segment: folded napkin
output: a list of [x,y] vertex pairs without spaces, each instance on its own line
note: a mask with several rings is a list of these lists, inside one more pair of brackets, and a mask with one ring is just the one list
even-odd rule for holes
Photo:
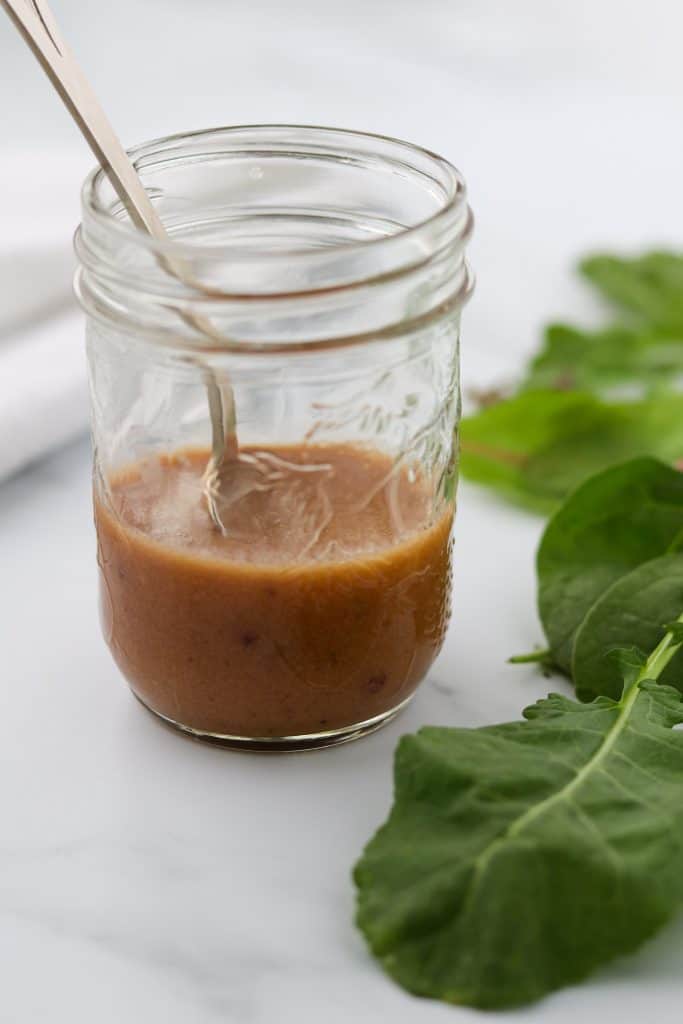
[[77,308],[71,285],[75,262],[70,241],[79,218],[79,186],[90,162],[87,152],[0,150],[0,399],[0,480],[88,430],[88,409],[83,318]]
[[10,341],[0,339],[0,479],[73,439],[86,431],[88,422],[87,384],[82,317],[76,312],[46,319],[40,325]]

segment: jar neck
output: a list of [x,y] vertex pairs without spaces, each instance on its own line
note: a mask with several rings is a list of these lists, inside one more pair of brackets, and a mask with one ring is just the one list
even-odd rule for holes
[[111,327],[168,346],[206,350],[278,351],[330,347],[408,331],[451,313],[466,301],[473,284],[464,256],[473,223],[461,176],[448,163],[418,148],[378,137],[326,129],[268,126],[260,128],[226,129],[149,143],[130,154],[170,234],[162,243],[135,229],[101,172],[91,175],[83,191],[83,220],[76,237],[78,295],[87,314]]

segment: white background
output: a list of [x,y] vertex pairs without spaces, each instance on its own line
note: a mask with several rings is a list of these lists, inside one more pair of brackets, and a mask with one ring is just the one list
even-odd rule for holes
[[[478,724],[514,716],[547,685],[532,671],[508,668],[504,658],[541,640],[534,610],[533,550],[542,524],[471,487],[462,486],[456,537],[456,614],[444,655],[408,713],[385,731],[350,748],[276,761],[228,754],[188,743],[158,727],[129,697],[99,638],[95,605],[94,544],[90,522],[87,442],[83,441],[0,486],[0,957],[3,967],[1,1019],[16,1022],[116,1022],[313,1021],[468,1021],[477,1014],[410,999],[380,973],[353,929],[350,866],[389,805],[391,754],[398,734],[425,724]],[[594,247],[628,249],[681,242],[683,9],[676,1],[580,0],[348,0],[344,3],[225,0],[122,0],[109,4],[62,0],[54,5],[65,31],[126,143],[194,127],[267,121],[323,123],[398,135],[436,149],[457,163],[468,179],[478,227],[471,257],[480,283],[464,322],[463,360],[465,385],[512,374],[548,319],[596,320],[601,311],[570,271],[578,255]],[[68,303],[69,233],[78,218],[77,185],[92,160],[7,19],[0,20],[0,219],[0,314],[43,290],[56,308]],[[680,1021],[683,925],[679,922],[639,954],[513,1018],[525,1021]],[[45,239],[45,273],[17,274],[16,250],[2,250],[5,224],[35,248]]]

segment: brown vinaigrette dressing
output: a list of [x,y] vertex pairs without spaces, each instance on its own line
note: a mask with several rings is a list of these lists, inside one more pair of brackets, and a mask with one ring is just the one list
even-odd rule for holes
[[368,720],[392,710],[413,692],[441,647],[449,615],[451,507],[433,518],[431,490],[417,471],[393,471],[389,455],[349,444],[243,448],[220,513],[226,535],[214,528],[201,492],[208,451],[192,449],[149,458],[110,477],[107,497],[95,496],[104,629],[115,659],[136,694],[156,713],[201,732],[234,737],[278,738],[326,732]]

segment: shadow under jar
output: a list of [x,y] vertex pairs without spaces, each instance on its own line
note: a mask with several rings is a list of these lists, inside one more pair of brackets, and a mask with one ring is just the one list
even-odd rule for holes
[[[332,744],[364,734],[387,721],[410,699],[441,647],[450,612],[451,534],[457,477],[459,316],[472,285],[463,252],[472,226],[463,180],[448,162],[419,148],[383,137],[322,128],[264,126],[216,129],[140,145],[131,155],[171,238],[160,244],[134,228],[102,171],[89,176],[83,190],[83,221],[77,236],[77,293],[86,312],[95,453],[94,488],[103,629],[112,654],[136,696],[159,717],[196,736],[250,749],[299,749]],[[226,454],[216,498],[221,529],[209,513],[206,471],[212,440],[207,381],[235,401],[238,447]]]

